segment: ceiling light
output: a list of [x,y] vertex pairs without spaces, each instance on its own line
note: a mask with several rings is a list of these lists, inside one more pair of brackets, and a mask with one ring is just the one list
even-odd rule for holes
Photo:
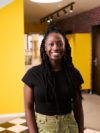
[[54,3],[62,1],[63,0],[30,0],[30,1],[38,3]]
[[71,5],[70,8],[70,12],[73,12],[73,5]]
[[51,16],[50,21],[51,23],[53,20],[53,16]]
[[47,20],[48,23],[50,23],[50,20]]
[[[64,14],[66,14],[67,16],[68,12],[74,12],[73,11],[73,6],[75,3],[76,2],[71,2],[73,3],[70,3],[67,5],[59,9],[44,17],[40,19],[40,23],[43,24],[41,23],[46,22],[50,23],[55,20],[56,17],[60,17],[61,14],[60,14],[63,10]],[[69,8],[69,11],[68,10]]]
[[47,18],[47,23],[49,23],[53,21],[53,20],[52,16],[51,18]]

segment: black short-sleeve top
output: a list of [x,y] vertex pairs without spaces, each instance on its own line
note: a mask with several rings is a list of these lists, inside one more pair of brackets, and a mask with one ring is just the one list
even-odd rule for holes
[[[34,103],[33,108],[35,104],[35,111],[39,113],[47,115],[66,114],[71,112],[72,111],[71,96],[71,92],[69,88],[68,89],[68,84],[66,83],[66,79],[65,79],[66,77],[63,71],[61,70],[53,72],[53,73],[55,80],[55,90],[57,101],[57,106],[55,102],[47,102],[46,99],[45,82],[44,84],[42,73],[42,66],[41,64],[36,66],[35,66],[29,69],[25,74],[22,79],[22,81],[32,89],[34,97]],[[82,77],[80,73],[79,72],[79,71],[76,72],[79,74],[77,74],[80,78],[80,84],[82,84],[84,82]],[[81,94],[81,91],[78,89],[79,94]]]

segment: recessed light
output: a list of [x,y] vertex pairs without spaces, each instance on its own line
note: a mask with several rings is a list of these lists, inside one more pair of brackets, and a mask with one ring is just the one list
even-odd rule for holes
[[30,1],[38,3],[52,3],[61,2],[63,0],[30,0]]

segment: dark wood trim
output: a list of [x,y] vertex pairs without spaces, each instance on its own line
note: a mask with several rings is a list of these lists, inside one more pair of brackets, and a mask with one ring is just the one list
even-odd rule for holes
[[95,89],[94,77],[95,71],[94,73],[95,68],[93,60],[94,62],[95,58],[95,43],[96,33],[97,31],[96,30],[98,26],[100,27],[100,25],[94,25],[93,27],[92,25],[92,66],[91,79],[92,83],[91,81],[92,86],[91,84],[92,88],[92,93],[96,93],[94,87]]

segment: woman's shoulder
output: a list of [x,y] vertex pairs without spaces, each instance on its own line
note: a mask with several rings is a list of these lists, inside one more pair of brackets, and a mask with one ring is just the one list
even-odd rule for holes
[[40,63],[39,65],[33,66],[27,70],[29,71],[27,72],[34,73],[40,73],[41,71],[42,65]]
[[77,68],[73,69],[76,71],[74,71],[76,76],[79,80],[80,82],[80,84],[84,83],[84,81],[82,75],[78,69]]
[[80,71],[75,67],[74,66],[74,71],[76,74],[80,74]]
[[42,66],[42,64],[38,64],[40,65],[32,66],[29,70],[33,71],[31,70],[40,70]]

